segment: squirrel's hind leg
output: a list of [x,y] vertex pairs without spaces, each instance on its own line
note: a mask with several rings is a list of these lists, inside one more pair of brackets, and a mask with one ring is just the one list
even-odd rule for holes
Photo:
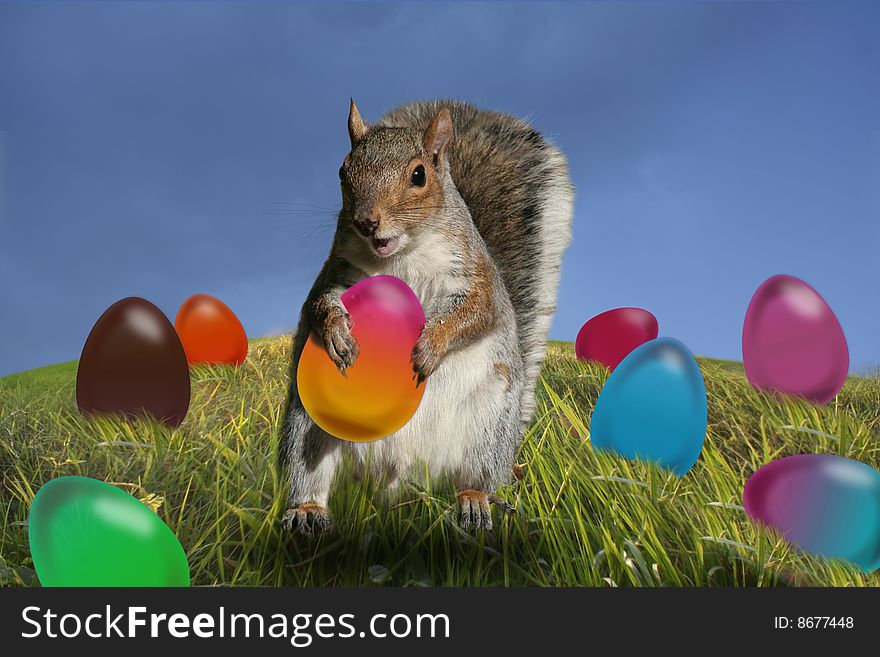
[[336,470],[342,459],[341,448],[342,441],[332,438],[316,425],[302,408],[296,405],[291,409],[285,443],[285,474],[289,477],[290,490],[288,500],[288,508],[282,520],[283,530],[304,534],[321,533],[331,531],[334,525],[327,509],[330,489]]
[[483,529],[491,530],[493,526],[489,505],[496,505],[507,514],[515,513],[514,507],[496,494],[497,489],[510,481],[516,452],[522,437],[522,423],[520,415],[521,385],[509,385],[503,395],[500,417],[494,427],[490,427],[484,439],[471,446],[467,458],[467,466],[457,479],[459,510],[459,525],[466,531]]
[[490,510],[490,504],[496,505],[507,514],[516,514],[515,508],[497,495],[476,489],[463,489],[458,492],[457,496],[459,504],[459,524],[465,531],[482,529],[491,530],[493,526]]

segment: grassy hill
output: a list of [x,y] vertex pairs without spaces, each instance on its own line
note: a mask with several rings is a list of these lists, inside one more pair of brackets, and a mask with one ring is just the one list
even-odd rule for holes
[[337,533],[315,539],[285,536],[279,529],[285,490],[276,470],[277,431],[286,391],[289,338],[254,340],[247,362],[239,369],[203,367],[192,370],[192,402],[186,422],[176,431],[147,421],[83,420],[74,403],[75,363],[68,363],[0,379],[0,585],[35,585],[28,545],[26,520],[33,495],[46,480],[63,475],[86,475],[114,483],[148,503],[181,538],[195,585],[453,585],[728,586],[813,585],[859,586],[880,584],[880,574],[867,575],[853,567],[802,556],[776,536],[752,526],[740,506],[744,481],[757,467],[775,458],[802,452],[837,453],[880,467],[880,378],[851,378],[837,399],[825,407],[756,393],[747,383],[738,364],[700,359],[709,398],[709,431],[703,454],[694,469],[680,479],[652,466],[594,452],[589,441],[590,415],[607,373],[575,359],[571,343],[551,343],[539,391],[540,407],[517,458],[524,477],[501,493],[518,508],[518,515],[496,519],[496,529],[474,536],[457,528],[452,488],[439,481],[428,488],[410,486],[403,499],[387,506],[373,483],[344,479],[330,503],[338,523]]

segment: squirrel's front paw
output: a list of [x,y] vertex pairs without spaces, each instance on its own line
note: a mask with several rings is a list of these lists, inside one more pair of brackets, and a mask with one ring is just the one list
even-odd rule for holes
[[326,508],[318,504],[309,502],[301,504],[287,510],[282,521],[282,528],[288,532],[296,532],[302,535],[318,534],[331,532],[333,528],[333,521]]
[[413,350],[411,359],[413,364],[414,376],[420,384],[428,378],[438,367],[443,357],[443,351],[439,346],[439,342],[428,328],[424,327]]
[[328,355],[340,372],[344,374],[346,369],[352,366],[359,354],[359,346],[351,331],[352,323],[351,317],[348,313],[338,312],[329,316],[323,326],[321,337]]

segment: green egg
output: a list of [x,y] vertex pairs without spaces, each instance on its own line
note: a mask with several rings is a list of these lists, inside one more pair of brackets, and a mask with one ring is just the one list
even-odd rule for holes
[[174,533],[150,508],[120,488],[96,479],[74,476],[66,476],[49,481],[38,490],[31,506],[28,525],[30,546],[35,569],[42,585],[49,587],[156,587],[189,586],[190,580],[188,563],[183,549]]

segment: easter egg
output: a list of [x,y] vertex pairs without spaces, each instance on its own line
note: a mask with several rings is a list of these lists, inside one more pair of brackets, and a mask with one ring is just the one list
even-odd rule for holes
[[575,343],[576,354],[579,359],[587,361],[597,361],[612,370],[634,349],[646,342],[658,337],[658,322],[652,313],[640,308],[617,308],[597,315],[584,324],[578,333]]
[[667,337],[647,342],[631,352],[610,375],[601,391],[592,416],[590,438],[594,447],[613,451],[627,458],[639,458],[655,462],[681,476],[692,467],[700,455],[707,428],[707,398],[702,374],[690,351],[679,341]]
[[206,294],[197,294],[188,298],[179,309],[174,324],[190,364],[222,364],[241,365],[245,360],[248,350],[247,336],[242,325],[234,313],[220,300]]
[[742,349],[745,372],[750,383],[757,389],[773,390],[808,399],[823,405],[834,398],[844,384],[849,368],[849,354],[845,335],[834,313],[818,292],[801,280],[788,275],[777,275],[766,280],[753,295],[747,310],[742,333]]
[[144,299],[131,297],[117,302],[107,309],[96,322],[85,343],[78,366],[76,381],[76,399],[79,409],[86,414],[120,414],[130,417],[146,414],[173,427],[181,424],[188,410],[190,399],[190,384],[189,371],[184,350],[172,325],[158,308]]
[[743,494],[743,501],[746,512],[754,521],[776,528],[789,541],[806,551],[828,558],[847,560],[870,572],[880,567],[880,472],[861,462],[831,454],[802,454],[778,459],[759,468],[746,482]]
[[150,508],[120,488],[96,479],[76,476],[66,476],[48,481],[38,490],[31,505],[28,522],[29,542],[35,569],[42,586],[89,587],[190,586],[189,569],[185,553],[174,533]]
[[419,406],[425,387],[416,383],[410,356],[425,322],[424,313],[416,296],[404,282],[392,276],[376,276],[362,280],[342,294],[341,299],[353,321],[352,332],[359,345],[360,353],[353,366],[347,369],[345,375],[340,373],[314,335],[309,338],[303,350],[297,372],[298,391],[304,407],[315,423],[332,435],[350,441],[370,441],[389,436],[407,423]]

